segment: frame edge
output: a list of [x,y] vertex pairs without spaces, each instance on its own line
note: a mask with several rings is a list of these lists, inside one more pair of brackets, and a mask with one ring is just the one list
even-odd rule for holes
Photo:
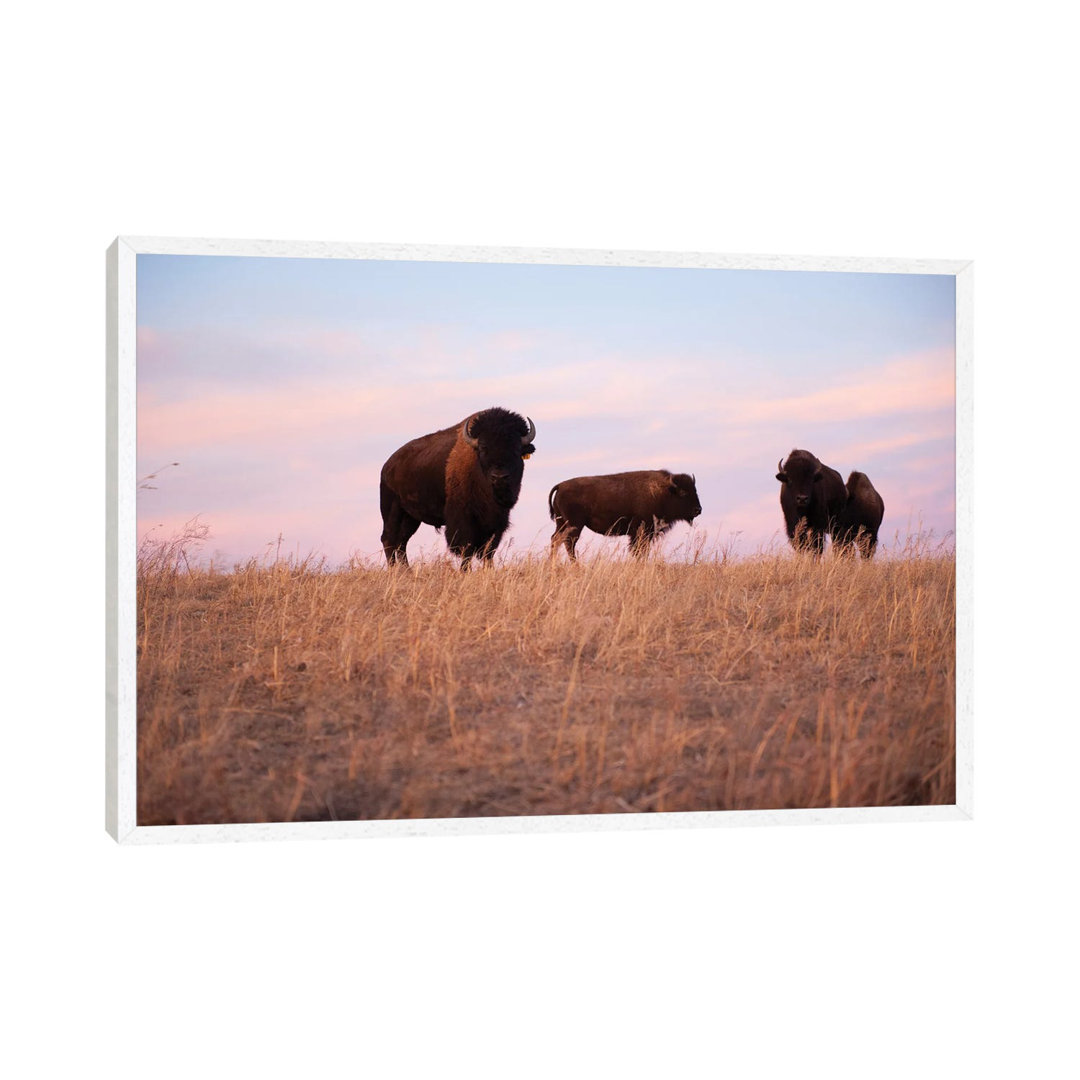
[[696,829],[887,824],[892,825],[961,822],[971,816],[955,804],[926,804],[913,806],[809,808],[773,810],[696,811],[655,814],[613,814],[551,815],[461,818],[391,819],[336,821],[247,823],[196,825],[139,826],[124,838],[124,842],[139,845],[348,839],[367,840],[477,836],[666,831]]
[[899,257],[730,254],[697,251],[681,252],[607,248],[603,249],[528,247],[500,247],[476,245],[387,243],[246,239],[124,236],[119,239],[136,253],[245,257],[351,259],[587,265],[651,268],[679,268],[957,275],[968,265],[967,260]]
[[969,819],[974,816],[973,733],[974,719],[974,424],[973,378],[974,374],[974,264],[968,261],[956,274],[956,513],[957,545],[956,637],[957,703],[955,726],[956,750],[956,806]]
[[106,251],[106,708],[106,765],[105,830],[120,844],[135,830],[135,733],[132,725],[121,726],[121,719],[134,716],[135,700],[134,636],[135,624],[134,556],[135,390],[135,250],[121,237],[116,238]]
[[105,540],[106,610],[105,764],[106,768],[105,801],[105,827],[114,840],[118,840],[118,804],[119,800],[117,758],[118,742],[117,628],[118,610],[117,581],[117,493],[118,433],[117,352],[118,330],[118,263],[120,242],[118,238],[106,249],[106,458],[105,462],[106,534]]
[[[313,242],[180,239],[119,236],[106,252],[106,829],[117,843],[233,842],[266,839],[378,838],[486,833],[563,832],[740,825],[844,824],[960,820],[973,818],[973,473],[973,264],[968,260],[729,255],[608,250],[507,248]],[[954,804],[900,808],[834,808],[824,813],[810,809],[659,815],[632,824],[621,815],[522,818],[428,819],[412,822],[273,823],[269,825],[138,826],[136,810],[137,757],[134,721],[121,731],[120,718],[134,718],[136,706],[135,641],[135,494],[137,485],[135,456],[136,262],[138,253],[310,258],[395,259],[583,264],[948,275],[955,278],[956,436],[956,530],[957,536],[956,645],[957,680],[955,730],[956,792]]]

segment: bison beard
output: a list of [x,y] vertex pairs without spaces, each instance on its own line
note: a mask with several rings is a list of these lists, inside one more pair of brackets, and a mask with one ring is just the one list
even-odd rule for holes
[[583,528],[605,535],[629,535],[631,551],[640,558],[647,554],[653,540],[667,532],[677,520],[691,522],[701,513],[694,477],[686,474],[673,474],[666,470],[644,470],[610,475],[574,478],[557,484],[549,493],[549,513],[556,526],[551,542],[552,557],[563,544],[571,559],[576,559],[576,546]]
[[445,529],[448,546],[461,560],[465,570],[476,555],[490,561],[509,524],[509,512],[518,500],[523,473],[523,458],[534,451],[535,425],[517,414],[497,406],[474,414],[455,426],[412,440],[397,450],[384,464],[380,480],[380,505],[383,521],[382,545],[389,565],[407,564],[406,545],[422,523]]

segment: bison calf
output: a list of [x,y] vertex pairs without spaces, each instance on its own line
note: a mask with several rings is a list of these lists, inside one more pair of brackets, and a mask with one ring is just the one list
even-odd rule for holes
[[694,476],[684,474],[673,474],[667,470],[646,470],[599,476],[580,477],[561,482],[551,489],[548,500],[549,513],[556,526],[551,542],[551,553],[555,555],[560,544],[564,544],[571,559],[575,559],[576,546],[582,530],[586,528],[603,535],[630,536],[630,550],[638,557],[645,557],[653,539],[667,532],[676,521],[692,522],[701,512]]
[[509,513],[520,495],[524,458],[534,452],[535,425],[528,418],[495,406],[472,415],[451,427],[411,440],[392,454],[382,468],[380,482],[380,506],[383,520],[382,545],[389,565],[407,564],[406,544],[422,522],[444,530],[449,549],[461,559],[465,570],[475,555],[490,561],[509,524]]
[[872,559],[877,545],[878,533],[884,514],[884,502],[866,475],[858,471],[852,471],[846,484],[847,500],[833,533],[833,543],[839,553],[850,553],[855,546],[865,559]]

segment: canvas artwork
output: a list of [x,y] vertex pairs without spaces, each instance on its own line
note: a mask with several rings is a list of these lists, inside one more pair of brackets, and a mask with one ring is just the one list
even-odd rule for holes
[[138,253],[135,263],[135,820],[141,826],[503,818],[951,805],[957,801],[956,274],[425,259]]

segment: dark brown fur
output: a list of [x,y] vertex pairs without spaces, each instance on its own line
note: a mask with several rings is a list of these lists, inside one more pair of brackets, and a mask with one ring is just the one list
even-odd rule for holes
[[677,521],[691,521],[702,512],[694,478],[686,474],[673,474],[667,470],[647,470],[599,476],[580,477],[564,481],[552,488],[548,499],[549,513],[556,526],[551,542],[552,556],[556,553],[560,544],[564,545],[571,559],[575,558],[576,545],[583,529],[587,528],[603,535],[629,535],[631,551],[640,558],[645,556],[653,539],[665,533]]
[[[412,440],[397,450],[383,465],[380,481],[380,506],[383,519],[382,545],[389,565],[407,564],[406,545],[421,523],[444,529],[448,546],[466,569],[474,555],[490,561],[509,524],[509,511],[518,501],[523,473],[523,458],[536,450],[528,440],[530,425],[519,415],[497,406],[478,413],[453,426]],[[466,423],[470,423],[473,446],[464,434]]]
[[775,476],[781,482],[780,499],[788,537],[795,549],[819,556],[823,553],[826,535],[833,534],[847,501],[847,492],[840,474],[807,451],[794,449]]
[[884,515],[884,502],[867,476],[860,471],[852,471],[846,484],[847,501],[833,534],[833,542],[839,552],[850,553],[856,546],[864,558],[872,558],[876,549],[879,529]]

